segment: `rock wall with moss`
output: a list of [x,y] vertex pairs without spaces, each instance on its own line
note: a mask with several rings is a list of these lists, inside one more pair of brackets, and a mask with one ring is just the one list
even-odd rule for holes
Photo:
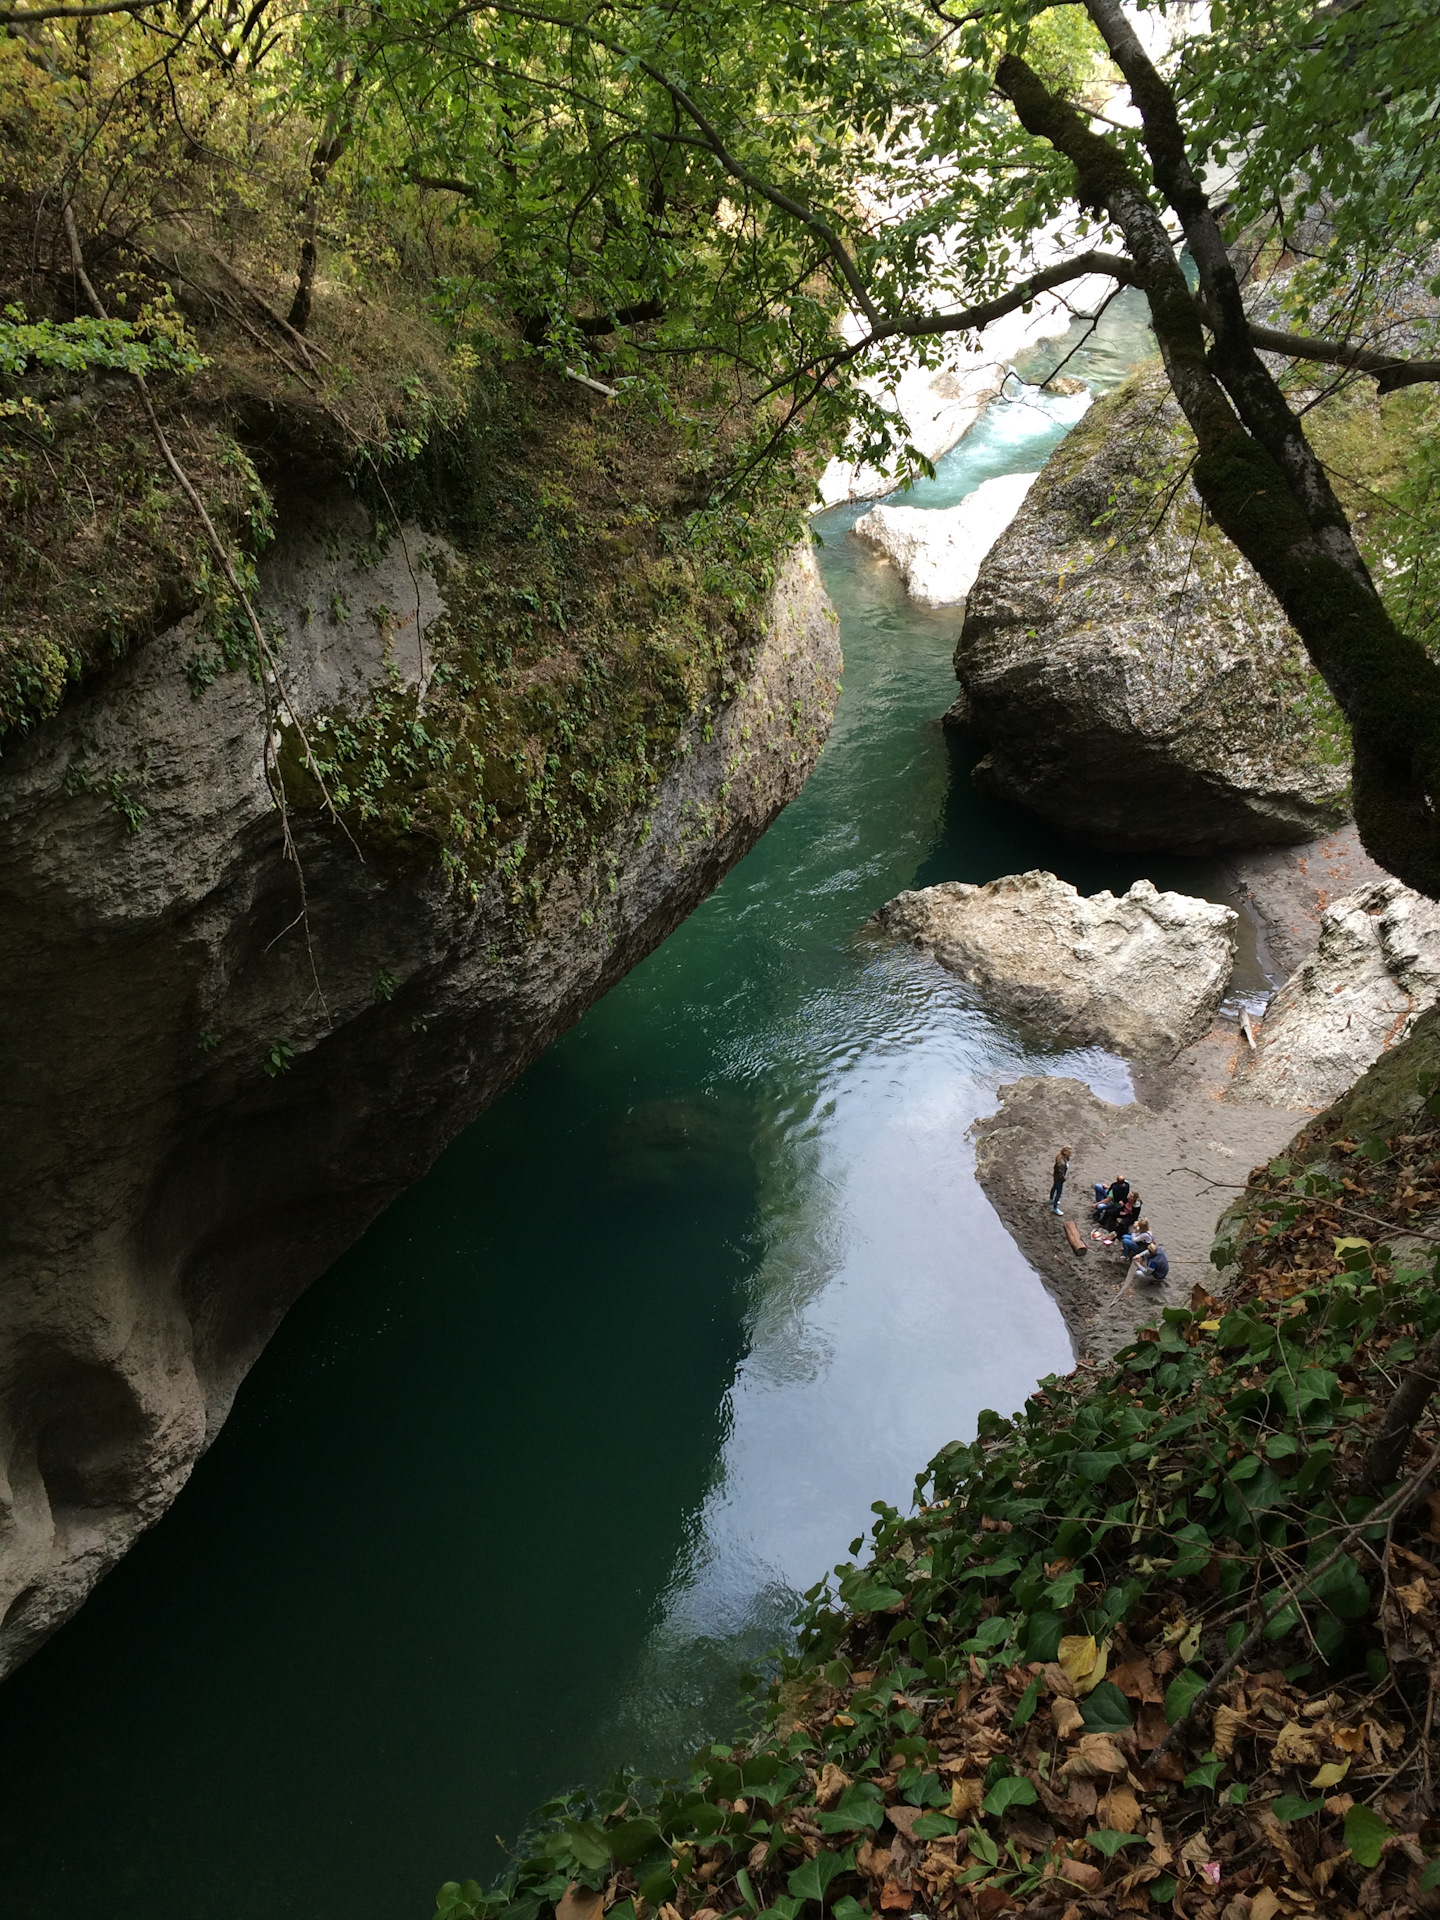
[[[954,660],[963,693],[948,717],[986,748],[974,774],[977,785],[1027,806],[1071,833],[1110,846],[1202,853],[1229,846],[1299,842],[1333,829],[1348,816],[1349,742],[1342,718],[1272,596],[1205,515],[1188,479],[1194,445],[1158,367],[1139,374],[1096,405],[1051,459],[1017,518],[986,559],[969,597]],[[1396,498],[1409,453],[1433,421],[1433,403],[1414,391],[1377,401],[1369,389],[1352,387],[1306,412],[1307,430],[1330,471],[1377,577],[1403,588],[1393,554],[1411,519]]]
[[[695,908],[805,781],[828,731],[840,669],[837,629],[800,524],[803,475],[783,468],[712,506],[725,423],[699,375],[609,398],[545,365],[474,296],[460,318],[433,311],[438,266],[463,264],[464,237],[389,213],[395,241],[429,257],[322,276],[305,336],[282,325],[286,266],[243,222],[85,223],[83,253],[108,310],[137,316],[105,331],[85,323],[55,205],[14,191],[0,223],[11,310],[0,333],[3,638],[0,642],[0,946],[11,998],[0,1036],[7,1199],[0,1249],[0,1668],[25,1657],[173,1498],[287,1305],[537,1054]],[[144,411],[138,366],[162,433],[229,553],[261,626],[263,652]]]

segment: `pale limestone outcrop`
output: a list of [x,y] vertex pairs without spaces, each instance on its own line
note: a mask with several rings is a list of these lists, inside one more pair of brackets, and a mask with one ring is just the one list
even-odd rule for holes
[[1052,457],[1014,521],[990,551],[969,594],[954,663],[963,693],[948,717],[987,749],[973,774],[976,786],[1032,809],[1070,834],[1115,847],[1201,853],[1226,847],[1300,842],[1329,832],[1348,816],[1349,748],[1325,693],[1277,604],[1243,559],[1203,518],[1185,472],[1190,446],[1162,372],[1147,372],[1097,404]]
[[[196,697],[183,672],[184,634],[143,645],[6,752],[0,784],[0,941],[9,1016],[0,1028],[0,1154],[6,1185],[0,1253],[0,1673],[27,1655],[174,1498],[285,1309],[525,1066],[698,905],[804,783],[829,728],[840,663],[837,626],[807,547],[784,566],[757,636],[735,641],[722,700],[690,725],[644,808],[615,819],[588,860],[551,858],[524,897],[496,872],[471,895],[452,886],[438,862],[366,858],[316,811],[291,813],[310,900],[310,948],[296,924],[296,887],[263,763],[260,693],[244,673],[223,673]],[[353,581],[344,572],[345,493],[301,530],[286,520],[264,567],[266,616],[286,625],[288,698],[302,721],[364,691],[385,669],[414,684],[428,669],[419,627],[443,611],[443,592],[417,548],[366,553]],[[128,833],[109,789],[75,770],[143,768],[143,821]],[[304,607],[343,603],[349,583],[358,604],[353,618],[307,619]],[[363,612],[362,591],[418,616],[381,622]]]
[[853,535],[882,552],[898,568],[910,598],[928,606],[949,606],[965,601],[985,556],[1019,511],[1038,472],[999,476],[987,481],[953,508],[933,509],[883,505],[871,509],[853,527]]
[[1157,889],[1142,879],[1118,900],[1109,890],[1087,897],[1049,872],[1033,871],[978,886],[955,882],[900,894],[875,916],[882,930],[926,949],[971,985],[986,1003],[1047,1037],[1070,1046],[1099,1045],[1140,1061],[1163,1063],[1206,1031],[1230,981],[1236,949],[1237,915],[1225,906]]
[[1387,877],[1330,904],[1323,914],[1318,947],[1275,996],[1258,1031],[1256,1049],[1238,1060],[1229,1098],[1296,1108],[1322,1108],[1338,1098],[1386,1051],[1407,1035],[1421,1013],[1440,999],[1440,906]]

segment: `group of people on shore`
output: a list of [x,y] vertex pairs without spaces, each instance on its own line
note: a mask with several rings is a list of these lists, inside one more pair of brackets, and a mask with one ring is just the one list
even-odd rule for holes
[[[1118,1176],[1109,1183],[1093,1182],[1093,1219],[1098,1223],[1092,1231],[1092,1239],[1100,1246],[1117,1249],[1128,1265],[1127,1283],[1139,1279],[1161,1282],[1170,1274],[1168,1256],[1151,1229],[1140,1198],[1125,1178]],[[1056,1216],[1064,1215],[1061,1203],[1073,1149],[1062,1145],[1055,1159],[1049,1205]]]

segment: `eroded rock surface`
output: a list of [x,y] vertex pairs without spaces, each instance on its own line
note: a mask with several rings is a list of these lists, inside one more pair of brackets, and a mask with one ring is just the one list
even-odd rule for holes
[[[827,732],[840,671],[837,628],[807,550],[784,568],[759,638],[741,647],[723,704],[694,720],[643,812],[621,816],[585,863],[549,862],[523,897],[499,870],[471,893],[451,885],[439,863],[366,856],[316,811],[291,813],[311,902],[308,949],[263,765],[260,693],[244,673],[223,673],[196,698],[182,670],[184,635],[145,645],[6,753],[0,793],[0,940],[11,1015],[0,1033],[6,1099],[0,1117],[7,1194],[0,1254],[0,1671],[13,1665],[56,1626],[174,1496],[226,1413],[239,1382],[291,1302],[512,1078],[693,910],[803,784]],[[286,663],[291,701],[302,720],[370,682],[387,649],[399,681],[421,682],[429,668],[419,627],[441,607],[429,568],[390,551],[366,561],[368,589],[402,611],[393,621],[296,618]],[[345,586],[321,541],[286,541],[266,568],[275,614],[333,600]]]
[[964,693],[952,716],[989,749],[973,775],[978,786],[1029,807],[1073,835],[1112,846],[1200,853],[1233,846],[1302,842],[1331,830],[1347,818],[1348,751],[1303,650],[1270,595],[1239,555],[1203,519],[1183,472],[1189,452],[1162,374],[1142,376],[1098,404],[1053,456],[1013,523],[989,554],[969,594],[954,665]]
[[1276,994],[1259,1028],[1255,1053],[1240,1056],[1230,1094],[1232,1099],[1298,1108],[1321,1108],[1337,1099],[1388,1049],[1407,1036],[1420,1014],[1440,998],[1440,906],[1387,877],[1330,904],[1322,915],[1318,947]]
[[887,556],[896,566],[911,598],[924,605],[943,606],[962,603],[972,586],[985,556],[1015,516],[1039,473],[1000,476],[985,482],[954,508],[934,509],[879,505],[856,522],[852,532]]
[[875,916],[883,931],[930,950],[941,963],[965,979],[988,1004],[1067,1046],[1101,1045],[1139,1061],[1165,1062],[1207,1029],[1229,982],[1235,957],[1237,916],[1229,907],[1158,889],[1143,879],[1118,899],[1107,890],[1088,897],[1050,873],[1036,871],[977,886],[955,882],[900,894]]

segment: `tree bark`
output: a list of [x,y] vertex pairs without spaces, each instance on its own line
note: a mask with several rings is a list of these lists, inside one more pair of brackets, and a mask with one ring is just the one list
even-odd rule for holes
[[1132,85],[1159,188],[1180,219],[1200,274],[1215,345],[1208,352],[1202,323],[1158,210],[1122,154],[1014,54],[1000,61],[996,78],[1027,130],[1050,143],[1075,166],[1080,206],[1109,216],[1121,230],[1147,300],[1168,377],[1199,445],[1193,484],[1211,515],[1274,594],[1352,726],[1355,817],[1367,852],[1403,882],[1440,899],[1440,669],[1418,642],[1396,627],[1383,606],[1323,468],[1250,338],[1240,288],[1214,216],[1190,166],[1172,94],[1146,58],[1113,0],[1085,0]]
[[1363,1470],[1363,1483],[1372,1491],[1381,1492],[1401,1469],[1415,1429],[1440,1381],[1440,1333],[1436,1333],[1424,1347],[1394,1393],[1366,1455]]

